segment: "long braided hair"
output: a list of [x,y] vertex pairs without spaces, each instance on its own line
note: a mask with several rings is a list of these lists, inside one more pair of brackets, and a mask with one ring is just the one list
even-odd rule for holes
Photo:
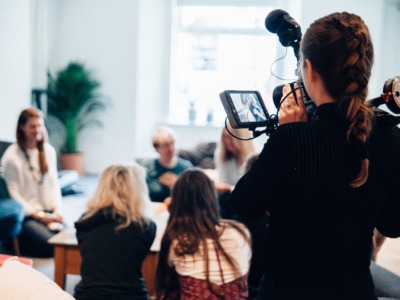
[[367,146],[368,138],[371,132],[373,113],[365,101],[368,93],[368,84],[371,74],[374,52],[369,30],[361,18],[357,15],[345,12],[331,14],[312,23],[303,38],[300,49],[304,68],[305,59],[309,59],[313,67],[321,77],[328,94],[338,103],[339,114],[345,121],[348,127],[347,138],[353,149],[355,155],[360,161],[360,171],[354,180],[349,184],[353,187],[358,187],[364,184],[368,177],[368,170],[369,164]]

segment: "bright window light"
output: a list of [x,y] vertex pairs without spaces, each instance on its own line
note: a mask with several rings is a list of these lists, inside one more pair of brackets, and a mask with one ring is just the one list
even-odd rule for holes
[[265,88],[265,84],[270,75],[270,65],[276,59],[277,37],[267,33],[264,24],[265,18],[274,7],[239,7],[197,6],[179,6],[175,8],[176,22],[173,27],[173,33],[171,74],[170,117],[170,123],[185,124],[193,123],[197,125],[212,124],[218,126],[222,126],[226,116],[219,97],[219,93],[225,90],[259,90]]

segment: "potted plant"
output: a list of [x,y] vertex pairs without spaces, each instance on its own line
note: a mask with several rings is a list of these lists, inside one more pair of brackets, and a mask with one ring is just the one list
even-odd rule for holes
[[104,98],[99,95],[98,91],[100,84],[93,76],[92,71],[88,70],[82,63],[72,62],[65,69],[58,71],[55,77],[48,73],[48,79],[47,96],[48,102],[47,109],[49,121],[55,121],[62,130],[65,135],[65,139],[62,146],[60,155],[61,169],[66,170],[77,170],[80,175],[83,175],[83,153],[78,151],[78,138],[81,131],[88,126],[93,125],[102,127],[102,123],[96,117],[96,112],[103,110],[107,106]]

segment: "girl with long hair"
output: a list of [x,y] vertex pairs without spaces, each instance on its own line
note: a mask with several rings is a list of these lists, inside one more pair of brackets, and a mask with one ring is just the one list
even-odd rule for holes
[[148,194],[148,190],[145,180],[145,169],[136,164],[115,164],[108,167],[102,172],[97,190],[87,205],[87,211],[75,225],[79,248],[82,256],[81,273],[82,279],[75,288],[75,299],[80,300],[95,300],[110,299],[123,300],[127,299],[134,300],[143,300],[149,298],[141,272],[143,262],[149,251],[155,237],[156,225],[150,218],[150,200]]
[[[234,138],[224,127],[221,134],[221,138],[214,155],[214,159],[217,172],[217,183],[216,188],[219,193],[229,191],[234,186],[241,176],[242,171],[241,169],[246,158],[249,154],[257,152],[257,147],[252,140],[245,141]],[[252,137],[247,129],[234,129],[228,124],[229,131],[236,136],[244,139]]]
[[[220,206],[220,211],[222,218],[231,219],[234,215],[233,211],[230,204],[230,198],[231,192],[242,174],[243,165],[247,156],[258,151],[258,150],[253,140],[245,141],[237,139],[230,134],[226,128],[223,128],[220,141],[214,153],[214,159],[216,174],[216,178],[215,187],[218,193],[218,199]],[[244,139],[252,137],[250,133],[247,129],[233,129],[229,123],[228,126],[229,131],[236,136]]]
[[247,299],[247,275],[251,253],[251,248],[249,234],[244,225],[234,221],[220,219],[215,189],[211,180],[199,169],[195,168],[184,171],[179,177],[172,190],[172,200],[169,208],[170,216],[162,241],[156,275],[156,290],[158,299]]
[[[265,248],[266,265],[260,289],[260,299],[376,299],[373,282],[369,268],[372,236],[375,227],[385,236],[400,237],[400,131],[397,127],[380,124],[366,102],[373,61],[373,46],[368,28],[359,16],[344,12],[331,14],[313,22],[305,33],[300,45],[299,71],[308,94],[317,106],[318,120],[309,122],[300,91],[296,90],[297,102],[292,92],[281,105],[278,129],[271,135],[259,157],[248,173],[241,178],[232,194],[232,204],[238,215],[247,218],[257,218],[267,210],[270,214],[267,242]],[[290,85],[284,85],[283,94],[288,95],[291,91]]]
[[44,125],[43,115],[41,111],[35,108],[29,108],[22,111],[19,116],[16,131],[16,142],[8,147],[2,158],[1,163],[3,170],[3,175],[6,182],[11,197],[22,204],[25,212],[25,217],[21,233],[18,239],[21,252],[25,255],[37,257],[53,257],[53,246],[46,241],[55,234],[51,229],[54,224],[56,225],[62,222],[63,218],[59,210],[61,202],[61,191],[58,183],[57,164],[57,158],[55,149],[46,142],[46,131]]

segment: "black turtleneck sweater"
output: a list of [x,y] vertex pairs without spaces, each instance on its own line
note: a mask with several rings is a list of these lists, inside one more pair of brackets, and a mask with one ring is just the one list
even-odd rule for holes
[[115,231],[119,223],[113,219],[110,213],[99,212],[95,215],[87,219],[82,219],[75,223],[77,237],[82,258],[81,271],[82,279],[75,288],[75,298],[78,300],[144,300],[149,298],[144,281],[142,277],[142,264],[149,251],[155,237],[156,231],[156,224],[152,221],[146,225],[141,226],[136,223],[131,223],[128,227]]
[[376,125],[369,143],[369,175],[366,184],[359,188],[352,188],[349,184],[359,172],[359,160],[346,138],[346,127],[343,120],[336,114],[336,104],[323,104],[318,107],[319,120],[305,123],[293,123],[282,125],[271,135],[258,159],[253,165],[250,171],[239,180],[232,194],[231,201],[237,214],[245,218],[256,218],[262,216],[267,209],[270,214],[270,222],[265,250],[267,263],[266,271],[273,280],[296,286],[322,287],[336,284],[342,274],[358,272],[369,272],[371,242],[374,226],[384,235],[391,237],[400,237],[400,129],[394,127]]

